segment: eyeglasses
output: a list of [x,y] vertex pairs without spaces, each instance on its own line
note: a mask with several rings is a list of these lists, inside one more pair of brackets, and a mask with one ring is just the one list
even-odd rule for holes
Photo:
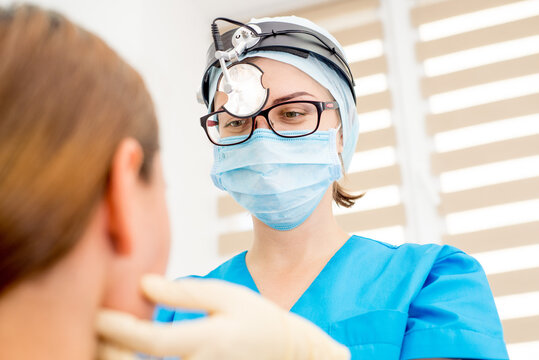
[[233,116],[223,109],[208,114],[200,118],[202,127],[203,127],[210,141],[214,144],[220,146],[226,146],[235,145],[247,141],[252,135],[256,126],[255,118],[261,116],[265,119],[272,131],[279,136],[287,138],[294,138],[306,136],[316,132],[319,126],[322,112],[326,110],[334,110],[339,108],[337,102],[307,101],[290,101],[274,105],[266,109],[251,117],[242,118]]

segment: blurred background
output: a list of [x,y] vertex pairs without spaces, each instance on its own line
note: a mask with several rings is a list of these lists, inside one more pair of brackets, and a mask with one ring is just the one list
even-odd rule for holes
[[[356,153],[344,184],[354,192],[366,191],[365,197],[352,209],[335,209],[340,223],[349,232],[395,244],[406,242],[452,244],[475,256],[483,265],[494,293],[512,359],[539,359],[539,0],[295,0],[230,0],[226,1],[122,0],[33,0],[35,4],[60,11],[103,38],[142,74],[153,97],[159,118],[173,238],[168,276],[175,277],[191,274],[204,274],[232,255],[247,248],[251,239],[251,219],[230,197],[214,188],[209,177],[212,160],[212,148],[197,120],[206,110],[195,101],[205,63],[205,54],[210,41],[209,24],[214,17],[225,16],[245,21],[252,17],[292,14],[307,17],[332,32],[344,46],[356,79],[361,132]],[[0,0],[4,6],[12,1]]]

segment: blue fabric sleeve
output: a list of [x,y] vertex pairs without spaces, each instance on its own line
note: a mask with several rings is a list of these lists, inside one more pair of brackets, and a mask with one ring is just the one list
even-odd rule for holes
[[164,306],[158,305],[157,307],[156,305],[153,315],[153,320],[156,322],[163,322],[161,323],[173,322],[175,313],[175,310]]
[[479,263],[472,257],[452,247],[445,246],[438,256],[421,289],[412,301],[409,308],[409,315],[401,353],[401,360],[410,359],[433,358],[491,359],[508,359],[501,325],[492,294],[485,274]]

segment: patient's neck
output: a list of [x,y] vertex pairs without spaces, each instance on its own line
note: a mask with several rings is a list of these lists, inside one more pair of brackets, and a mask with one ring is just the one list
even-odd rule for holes
[[90,314],[83,301],[77,303],[73,294],[68,290],[58,293],[42,289],[38,286],[26,286],[29,284],[23,284],[17,288],[13,289],[0,300],[0,346],[3,354],[2,358],[24,360],[29,359],[53,359],[57,360],[68,359],[91,359],[94,347],[93,334],[93,315]]
[[0,347],[3,359],[33,360],[37,359],[54,360],[93,359],[95,351],[94,319],[102,294],[99,278],[101,270],[98,262],[93,264],[93,271],[84,265],[85,259],[80,264],[80,258],[72,258],[69,254],[45,273],[21,282],[0,295]]

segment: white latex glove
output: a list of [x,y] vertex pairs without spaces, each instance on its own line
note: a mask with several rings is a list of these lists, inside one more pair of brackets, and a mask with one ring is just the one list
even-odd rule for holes
[[101,338],[98,354],[99,360],[127,360],[136,358],[133,352],[138,352],[150,355],[180,357],[184,360],[244,359],[271,360],[320,360],[324,359],[347,360],[351,357],[348,349],[334,340],[314,324],[296,315],[285,311],[247,288],[217,280],[187,279],[172,282],[155,275],[147,275],[142,280],[142,288],[147,297],[154,302],[169,306],[208,312],[208,317],[169,324],[161,324],[140,320],[128,314],[107,310],[100,311],[97,322],[97,330]]

